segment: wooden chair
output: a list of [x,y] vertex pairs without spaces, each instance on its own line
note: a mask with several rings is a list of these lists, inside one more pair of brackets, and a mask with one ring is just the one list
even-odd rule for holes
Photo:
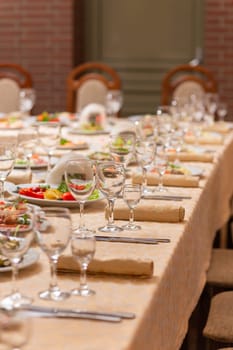
[[219,293],[212,298],[208,318],[205,327],[203,331],[203,335],[210,340],[209,346],[210,350],[215,350],[220,347],[229,346],[233,347],[233,291],[228,291],[226,292]]
[[90,103],[97,103],[105,105],[106,93],[110,90],[121,90],[121,81],[119,76],[117,72],[111,67],[104,63],[94,62],[88,62],[75,67],[69,74],[67,80],[67,111],[73,113],[78,112],[85,106]]
[[211,72],[206,68],[200,65],[194,66],[188,64],[184,64],[173,68],[166,74],[162,82],[161,91],[161,105],[170,105],[172,98],[176,98],[187,99],[190,95],[194,94],[200,97],[206,92],[217,93],[217,83],[212,72]]
[[0,63],[0,112],[4,113],[8,113],[14,111],[19,110],[19,95],[20,89],[25,88],[31,88],[33,84],[32,83],[32,79],[30,73],[21,66],[21,65],[13,63]]

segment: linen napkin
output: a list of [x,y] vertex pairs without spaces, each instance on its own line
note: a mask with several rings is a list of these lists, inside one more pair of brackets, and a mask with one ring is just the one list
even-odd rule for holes
[[[174,204],[158,204],[158,202],[154,200],[150,200],[141,200],[137,207],[135,208],[134,213],[134,217],[136,221],[148,221],[167,222],[172,223],[183,222],[185,214],[185,210],[182,206]],[[115,203],[114,210],[114,218],[120,220],[129,220],[129,207],[125,204],[123,200],[119,200]],[[108,207],[106,207],[106,217],[108,217],[109,211]]]
[[[99,274],[124,275],[140,276],[145,277],[151,277],[153,274],[153,260],[146,258],[129,257],[125,256],[119,256],[122,254],[110,254],[106,252],[106,241],[105,244],[105,248],[100,255],[92,260],[88,266],[88,273]],[[67,272],[72,273],[79,272],[80,270],[79,264],[73,259],[72,255],[68,253],[60,256],[57,267],[58,272]]]
[[[163,183],[165,186],[186,187],[198,187],[199,183],[199,178],[195,176],[187,175],[168,174],[163,176]],[[148,173],[147,176],[147,184],[150,185],[158,185],[159,181],[159,177],[158,174],[152,173]],[[135,184],[141,184],[143,180],[143,178],[142,174],[138,173],[134,173],[132,176],[132,183]]]
[[221,134],[225,134],[231,131],[232,131],[232,124],[230,124],[223,122],[216,122],[208,126],[204,127],[205,132],[206,131],[213,132],[217,132]]
[[170,161],[174,160],[178,158],[181,161],[188,161],[207,162],[212,162],[214,159],[214,155],[211,153],[203,153],[185,152],[180,152],[179,154],[173,153],[167,153],[168,159]]
[[49,173],[47,174],[46,181],[47,184],[55,184],[59,185],[61,182],[62,181],[66,166],[67,161],[75,157],[84,158],[83,156],[78,154],[79,155],[72,153],[74,152],[70,152],[68,153],[62,157],[61,157],[57,163]]
[[6,180],[13,183],[17,185],[20,184],[32,183],[31,182],[32,178],[32,174],[31,170],[25,170],[13,169],[13,170],[8,176]]
[[[208,132],[204,133],[198,138],[198,144],[206,144],[215,145],[219,145],[223,144],[223,139],[222,135],[218,134],[212,134]],[[196,142],[196,138],[195,137],[191,135],[186,135],[184,139],[186,143],[193,144]]]

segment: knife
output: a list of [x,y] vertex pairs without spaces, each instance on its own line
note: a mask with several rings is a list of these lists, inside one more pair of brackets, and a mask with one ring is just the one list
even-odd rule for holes
[[170,241],[170,239],[164,238],[139,238],[120,236],[109,236],[95,235],[97,241],[115,242],[124,243],[131,243],[152,244],[165,243],[169,243]]
[[[129,312],[106,312],[92,311],[75,309],[63,308],[58,308],[41,306],[31,305],[24,305],[19,309],[23,310],[35,312],[42,313],[59,317],[66,317],[67,314],[69,318],[70,317],[81,316],[89,317],[96,319],[96,317],[110,318],[117,319],[116,322],[123,318],[126,319],[133,319],[137,316],[133,313]],[[114,319],[113,322],[115,321]]]
[[155,195],[151,194],[153,195],[145,195],[141,198],[145,199],[149,199],[166,200],[171,200],[180,201],[184,199],[189,199],[193,198],[191,196],[175,195]]

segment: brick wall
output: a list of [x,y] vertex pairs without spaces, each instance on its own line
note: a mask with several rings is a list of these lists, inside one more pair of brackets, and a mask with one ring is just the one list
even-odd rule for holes
[[73,66],[73,2],[76,0],[41,0],[37,1],[27,0],[0,0],[0,62],[14,62],[20,64],[30,71],[32,75],[34,84],[37,94],[37,100],[34,112],[38,113],[44,110],[53,111],[58,111],[65,110],[65,82],[67,74]]
[[204,57],[205,65],[213,71],[219,84],[219,92],[222,99],[226,100],[229,109],[228,118],[229,119],[233,120],[233,0],[205,0],[205,22],[204,45]]

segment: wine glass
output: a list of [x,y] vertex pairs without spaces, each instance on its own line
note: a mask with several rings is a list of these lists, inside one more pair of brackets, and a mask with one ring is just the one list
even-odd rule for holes
[[41,248],[48,257],[50,265],[51,277],[50,284],[48,289],[39,293],[39,297],[42,299],[58,301],[64,300],[70,296],[70,293],[61,291],[57,283],[57,277],[56,272],[57,262],[60,255],[66,248],[70,240],[72,230],[71,217],[69,210],[67,208],[57,207],[42,208],[38,213],[38,218],[36,228],[36,235],[38,243]]
[[90,160],[85,158],[81,158],[77,156],[71,159],[66,163],[65,176],[65,180],[68,188],[74,198],[78,201],[80,209],[80,217],[79,228],[74,231],[76,233],[80,231],[88,230],[85,225],[84,216],[84,207],[85,203],[88,198],[92,193],[95,188],[96,183],[95,174],[94,163]]
[[51,159],[54,151],[58,145],[60,140],[61,127],[60,123],[54,122],[42,122],[37,124],[37,129],[39,141],[42,147],[47,152],[48,158],[48,172],[51,170],[52,166]]
[[137,140],[135,145],[136,155],[137,155],[137,159],[142,169],[143,176],[142,185],[142,190],[143,194],[147,194],[152,192],[147,186],[147,174],[148,170],[152,165],[154,161],[156,149],[156,145],[155,141],[149,140]]
[[25,315],[20,315],[13,310],[5,311],[0,313],[0,344],[6,345],[8,350],[10,349],[15,350],[19,350],[25,345],[26,345],[31,334],[32,324],[32,319],[30,319]]
[[140,120],[136,122],[136,128],[137,138],[144,139],[151,139],[155,138],[156,125],[156,121],[153,115],[144,115]]
[[156,190],[159,192],[166,192],[167,190],[167,188],[163,186],[163,177],[167,169],[168,164],[168,160],[167,155],[163,147],[160,149],[159,149],[155,157],[154,167],[157,172],[158,172],[159,176],[159,182]]
[[94,231],[81,231],[73,235],[71,241],[71,249],[73,258],[77,261],[80,266],[80,284],[79,288],[76,288],[71,291],[71,295],[88,296],[96,293],[88,287],[86,279],[86,274],[87,268],[90,262],[93,258],[95,251],[96,241]]
[[111,117],[117,117],[118,114],[123,104],[123,95],[121,91],[119,90],[109,90],[106,95],[106,99],[105,104],[107,115]]
[[126,225],[123,226],[123,229],[135,231],[136,230],[140,230],[141,226],[135,224],[134,221],[134,210],[139,202],[141,198],[142,191],[141,190],[141,185],[135,184],[125,184],[123,188],[123,198],[130,210],[130,214],[129,221]]
[[116,199],[122,190],[123,186],[125,182],[125,173],[124,166],[121,164],[113,162],[102,162],[97,165],[97,183],[100,190],[108,200],[108,223],[103,227],[98,228],[99,231],[104,232],[118,232],[123,230],[122,228],[114,224],[114,204]]
[[23,114],[23,116],[29,116],[32,109],[35,104],[36,96],[35,89],[31,88],[23,88],[20,90],[19,97],[19,108],[20,110]]
[[130,131],[123,131],[116,134],[112,134],[110,137],[109,148],[114,161],[118,163],[118,162],[123,164],[125,169],[129,163],[133,155],[135,147],[136,135],[134,132]]
[[182,130],[177,130],[173,132],[172,135],[170,142],[172,148],[174,148],[175,152],[175,158],[174,162],[175,164],[179,164],[180,163],[179,159],[179,155],[182,149],[183,143],[184,142],[183,138],[184,138]]
[[227,104],[225,102],[221,102],[218,104],[217,113],[218,119],[220,122],[224,122],[226,116],[228,112]]
[[[16,307],[20,307],[22,305],[29,304],[32,302],[32,298],[22,295],[19,291],[16,284],[18,269],[19,264],[28,250],[32,242],[34,237],[35,217],[34,208],[27,206],[25,210],[19,211],[17,209],[13,210],[1,210],[0,213],[1,228],[0,239],[0,245],[1,253],[10,260],[12,268],[12,283],[13,285],[12,292],[1,300],[1,305],[8,309]],[[4,229],[4,224],[6,226]]]
[[13,169],[16,156],[16,145],[13,143],[0,143],[0,200],[4,200],[4,187],[5,181],[7,177],[12,170]]
[[208,114],[208,121],[212,124],[215,118],[215,114],[217,110],[218,107],[219,97],[217,93],[206,93],[205,96],[205,103]]

